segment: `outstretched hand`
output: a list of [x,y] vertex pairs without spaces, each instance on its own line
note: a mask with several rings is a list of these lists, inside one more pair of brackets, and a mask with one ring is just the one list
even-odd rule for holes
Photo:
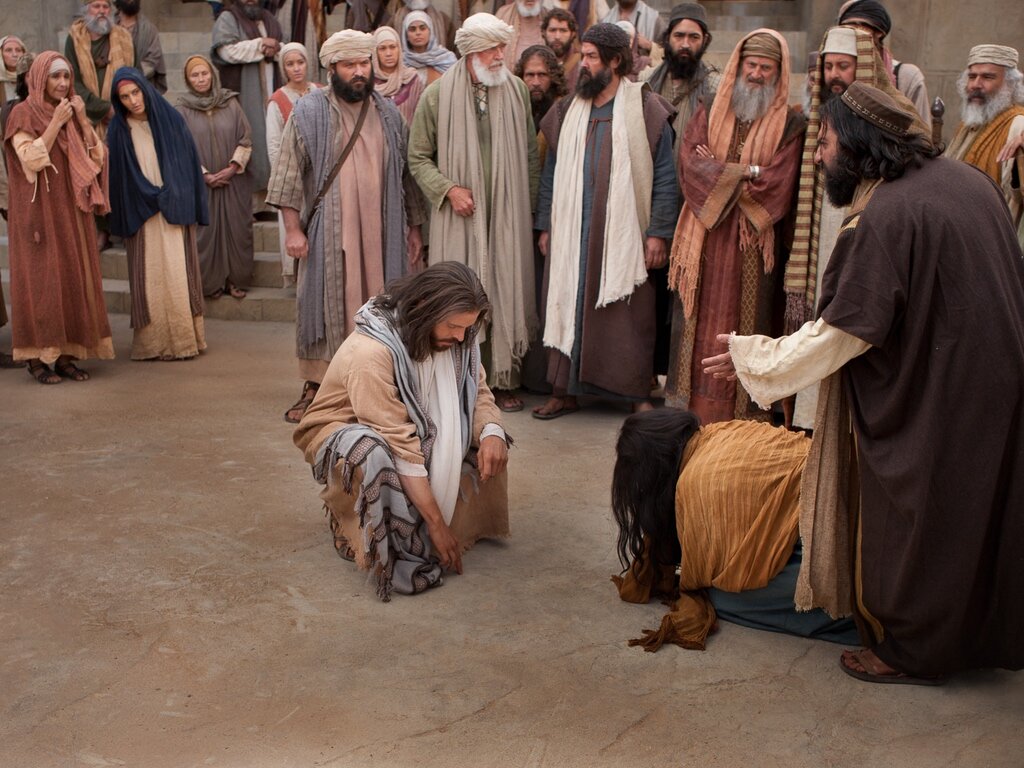
[[[731,381],[736,381],[736,371],[732,360],[731,352],[727,351],[718,355],[705,358],[701,361],[704,373],[709,374],[718,379],[725,379]],[[727,345],[730,337],[730,334],[718,334],[716,338],[720,342]]]

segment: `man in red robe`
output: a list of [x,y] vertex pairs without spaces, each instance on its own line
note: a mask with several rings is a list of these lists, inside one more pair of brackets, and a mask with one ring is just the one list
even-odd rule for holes
[[733,51],[710,112],[702,105],[688,125],[680,157],[680,181],[686,203],[680,215],[673,242],[669,282],[683,303],[685,320],[681,343],[673,352],[667,394],[675,404],[695,412],[704,424],[757,415],[745,394],[730,381],[716,380],[700,371],[700,360],[725,349],[714,337],[724,327],[746,334],[770,332],[781,307],[781,294],[776,294],[776,278],[782,271],[782,237],[776,233],[792,206],[806,123],[804,117],[788,106],[790,69],[788,48],[784,38],[774,30],[760,29],[746,36]]

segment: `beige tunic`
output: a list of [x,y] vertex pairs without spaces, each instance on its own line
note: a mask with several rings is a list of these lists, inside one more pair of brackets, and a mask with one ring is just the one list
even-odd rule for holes
[[[185,246],[186,228],[168,223],[162,214],[158,212],[147,220],[142,229],[135,237],[143,236],[145,245],[145,293],[150,322],[147,326],[135,329],[131,355],[135,361],[157,358],[191,358],[206,348],[203,315],[192,316],[187,279]],[[129,119],[128,123],[136,156],[141,170],[146,179],[156,186],[163,186],[163,180],[149,122]]]
[[[360,333],[353,333],[345,341],[329,365],[315,398],[294,433],[295,444],[304,454],[306,461],[312,465],[323,442],[340,427],[358,423],[372,428],[389,444],[402,474],[417,475],[415,467],[423,468],[425,461],[420,442],[406,407],[399,398],[391,352],[383,344]],[[481,537],[508,536],[507,473],[502,474],[476,487],[468,475],[462,476],[462,490],[451,521],[451,529],[465,549]],[[335,466],[331,482],[320,495],[340,525],[342,533],[349,542],[360,540],[358,520],[354,512],[355,494],[345,494]],[[478,383],[479,387],[472,425],[473,447],[478,446],[481,437],[492,433],[493,425],[501,425],[501,418],[481,365]]]
[[[354,313],[370,298],[380,293],[384,286],[382,213],[384,177],[387,155],[382,124],[376,108],[371,106],[356,143],[322,203],[325,211],[334,211],[333,215],[325,216],[324,239],[325,256],[324,275],[326,337],[312,354],[299,350],[299,372],[303,379],[320,382],[334,354],[354,328]],[[310,172],[311,161],[290,120],[285,129],[268,199],[275,205],[301,211],[305,208],[303,175]],[[331,122],[335,143],[334,158],[338,158],[356,123],[361,104],[349,104],[330,97]],[[300,294],[307,270],[306,260],[298,263],[297,282]]]

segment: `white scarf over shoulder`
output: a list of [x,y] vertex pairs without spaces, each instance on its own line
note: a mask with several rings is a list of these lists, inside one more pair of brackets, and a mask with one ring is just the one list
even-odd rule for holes
[[[600,286],[596,309],[629,297],[647,278],[645,259],[645,234],[650,224],[653,163],[644,120],[642,94],[645,83],[634,83],[622,78],[614,99],[611,132],[611,164],[603,243]],[[555,172],[550,244],[550,268],[544,344],[571,356],[575,337],[575,320],[579,277],[586,142],[592,102],[576,96],[566,113],[559,137]]]

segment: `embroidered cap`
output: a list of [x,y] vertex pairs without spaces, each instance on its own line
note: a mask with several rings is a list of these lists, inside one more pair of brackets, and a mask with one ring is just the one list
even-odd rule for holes
[[841,101],[863,119],[884,131],[898,137],[907,137],[914,122],[914,115],[905,110],[891,97],[883,91],[859,81],[854,81],[841,96]]

